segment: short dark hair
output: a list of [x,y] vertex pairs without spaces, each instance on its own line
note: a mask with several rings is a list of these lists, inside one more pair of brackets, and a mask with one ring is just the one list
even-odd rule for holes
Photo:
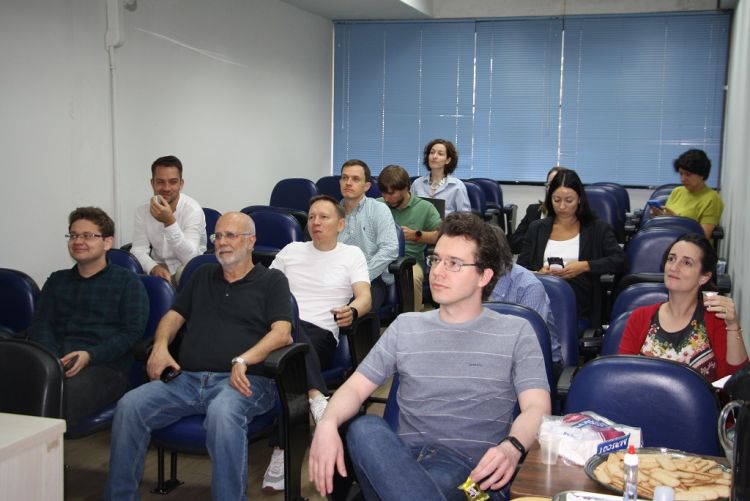
[[69,216],[69,226],[68,231],[70,231],[73,223],[81,219],[89,221],[96,225],[103,237],[110,237],[114,236],[115,226],[113,220],[101,209],[97,207],[80,207],[73,210]]
[[697,149],[690,149],[683,153],[676,159],[673,162],[675,172],[679,172],[680,168],[690,172],[701,176],[704,180],[709,177],[711,166],[711,162],[704,151]]
[[365,176],[365,181],[370,183],[372,179],[371,176],[371,172],[369,167],[363,160],[355,159],[346,160],[342,165],[341,169],[341,173],[343,173],[344,168],[352,166],[360,166],[363,168]]
[[702,275],[711,272],[711,279],[700,287],[700,290],[717,290],[715,285],[716,275],[716,266],[718,262],[718,256],[715,249],[705,235],[693,233],[686,233],[677,238],[665,251],[662,258],[662,270],[664,270],[669,255],[674,245],[682,241],[695,245],[701,252],[700,262]]
[[570,169],[560,170],[553,179],[545,195],[544,203],[547,213],[547,217],[555,217],[554,208],[552,202],[552,195],[560,187],[570,188],[576,192],[579,198],[579,204],[576,213],[578,220],[584,224],[592,221],[595,217],[589,206],[585,190],[583,184],[575,170]]
[[183,167],[181,161],[177,157],[172,155],[167,156],[159,157],[152,163],[151,167],[152,175],[152,179],[155,175],[156,167],[173,167],[177,168],[181,179],[182,177]]
[[455,146],[451,141],[444,139],[434,139],[425,146],[423,154],[423,163],[427,170],[431,170],[429,166],[429,154],[433,146],[437,144],[441,144],[445,146],[447,155],[451,160],[445,167],[445,174],[451,174],[456,168],[458,164],[458,153]]
[[443,235],[451,237],[463,237],[476,243],[477,247],[475,257],[477,271],[481,273],[485,268],[493,271],[493,276],[483,290],[482,299],[486,301],[498,280],[509,268],[512,263],[512,258],[507,242],[503,246],[496,231],[487,223],[472,213],[452,213],[446,217],[439,227],[438,239]]
[[389,165],[383,169],[378,176],[377,184],[381,192],[385,192],[387,193],[393,190],[402,190],[410,187],[410,180],[408,172],[402,167],[398,165]]
[[335,208],[336,212],[340,219],[345,219],[346,216],[344,208],[332,197],[328,195],[317,195],[310,199],[308,208],[308,212],[314,203],[321,201],[326,201],[331,203]]

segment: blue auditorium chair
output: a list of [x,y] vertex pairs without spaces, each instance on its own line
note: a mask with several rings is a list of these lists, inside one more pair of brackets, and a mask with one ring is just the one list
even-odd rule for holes
[[[274,210],[258,209],[247,211],[254,221],[256,233],[256,242],[253,254],[253,262],[260,262],[268,267],[278,252],[289,243],[296,241],[303,241],[303,233],[302,228],[295,217],[287,213]],[[244,208],[243,213],[251,208]]]
[[[309,443],[310,428],[309,421],[309,408],[304,358],[309,346],[303,342],[293,344],[273,351],[266,359],[261,366],[262,375],[274,379],[278,388],[278,399],[274,409],[253,419],[248,428],[248,440],[264,438],[281,426],[285,448],[285,501],[301,501],[301,471],[303,459]],[[183,483],[177,479],[177,453],[200,454],[207,454],[206,443],[206,430],[203,425],[205,414],[184,417],[170,425],[152,432],[152,443],[157,447],[157,486],[153,491],[162,494],[168,493]],[[298,311],[295,299],[291,295],[293,338],[298,329]],[[170,451],[170,479],[166,480],[163,472],[166,451]]]
[[685,233],[695,233],[699,235],[703,235],[704,231],[701,225],[695,220],[690,218],[679,216],[666,215],[650,218],[644,222],[639,229],[639,231],[644,231],[653,228],[672,228],[681,229]]
[[613,317],[604,334],[600,355],[602,356],[611,355],[617,355],[622,337],[628,320],[633,310],[627,310],[615,317]]
[[[173,305],[175,297],[175,292],[171,285],[160,277],[145,275],[139,275],[146,290],[149,300],[149,315],[141,343],[151,342],[161,318]],[[110,427],[113,419],[116,406],[116,402],[107,406],[100,411],[86,417],[66,432],[66,438],[79,438]],[[143,352],[143,344],[138,344],[134,351],[142,353],[136,353],[136,360],[131,367],[130,376],[130,384],[132,389],[147,381]]]
[[629,242],[626,248],[626,252],[628,260],[628,274],[641,273],[661,273],[663,270],[663,258],[664,254],[674,241],[686,232],[680,229],[661,227],[638,231]]
[[463,180],[471,206],[471,211],[486,221],[491,221],[493,217],[497,216],[499,212],[497,209],[492,209],[488,208],[487,201],[483,189],[477,184],[468,179]]
[[207,242],[207,248],[206,253],[213,252],[214,246],[210,241],[209,237],[215,232],[215,226],[218,220],[222,214],[218,211],[214,209],[206,207],[203,207],[203,210],[205,218],[205,223]]
[[591,184],[594,186],[600,186],[605,188],[608,190],[617,198],[619,206],[624,209],[625,213],[629,213],[631,209],[630,206],[630,201],[629,194],[627,190],[624,186],[617,183],[609,182],[596,182]]
[[615,298],[610,317],[613,320],[623,313],[628,311],[632,311],[638,307],[664,302],[668,299],[668,294],[662,278],[662,280],[655,282],[647,282],[635,283],[620,291]]
[[271,194],[269,204],[270,206],[288,208],[304,212],[307,212],[309,205],[309,200],[319,194],[318,188],[311,180],[303,178],[287,178],[279,181],[274,187]]
[[600,357],[589,362],[580,369],[572,383],[565,404],[565,413],[592,411],[617,423],[641,428],[644,447],[664,447],[696,454],[716,456],[722,455],[717,436],[717,422],[719,414],[719,403],[711,385],[703,376],[684,364],[662,359],[640,356],[616,355]]
[[608,189],[602,186],[595,186],[592,185],[584,187],[590,208],[596,217],[608,223],[612,228],[616,236],[618,243],[625,243],[625,208],[621,207],[615,195]]
[[489,209],[493,209],[497,211],[499,226],[508,234],[512,233],[514,224],[513,217],[517,208],[515,204],[504,205],[502,189],[498,182],[489,178],[471,178],[469,181],[479,186],[485,194],[486,204]]
[[315,182],[316,186],[320,194],[324,194],[329,196],[337,200],[341,200],[340,181],[340,175],[323,176]]
[[0,268],[0,329],[15,336],[21,334],[28,329],[33,318],[34,310],[40,294],[40,290],[35,281],[26,273],[16,270],[4,268]]
[[140,275],[144,273],[140,264],[136,257],[126,250],[116,248],[112,248],[106,252],[107,259],[109,263],[129,269],[134,273]]

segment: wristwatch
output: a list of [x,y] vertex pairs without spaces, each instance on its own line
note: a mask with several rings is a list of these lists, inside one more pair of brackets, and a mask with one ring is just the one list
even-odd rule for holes
[[415,235],[416,240],[420,240],[423,235],[421,230],[416,230]]
[[527,454],[527,450],[519,440],[515,437],[509,435],[500,441],[498,445],[506,441],[510,442],[512,446],[520,452],[521,457],[518,464],[522,463],[525,459]]
[[234,365],[235,363],[239,363],[246,367],[247,367],[247,363],[243,358],[239,357],[235,357],[231,360],[231,364]]
[[358,311],[355,307],[351,307],[350,305],[350,307],[352,314],[352,323],[356,321],[358,318]]

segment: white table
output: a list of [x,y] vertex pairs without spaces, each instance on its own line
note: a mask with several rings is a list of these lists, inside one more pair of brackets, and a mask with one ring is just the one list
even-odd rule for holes
[[63,436],[66,424],[64,420],[12,414],[0,413],[0,500],[38,500],[43,501],[63,499]]

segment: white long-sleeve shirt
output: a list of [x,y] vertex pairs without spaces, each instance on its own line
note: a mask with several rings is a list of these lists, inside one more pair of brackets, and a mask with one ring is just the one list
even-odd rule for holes
[[149,209],[149,202],[136,209],[131,252],[139,261],[145,273],[149,273],[157,264],[162,263],[168,267],[170,274],[174,274],[177,269],[188,262],[192,258],[205,252],[207,245],[204,213],[199,202],[181,192],[174,215],[177,222],[167,227],[151,215]]

